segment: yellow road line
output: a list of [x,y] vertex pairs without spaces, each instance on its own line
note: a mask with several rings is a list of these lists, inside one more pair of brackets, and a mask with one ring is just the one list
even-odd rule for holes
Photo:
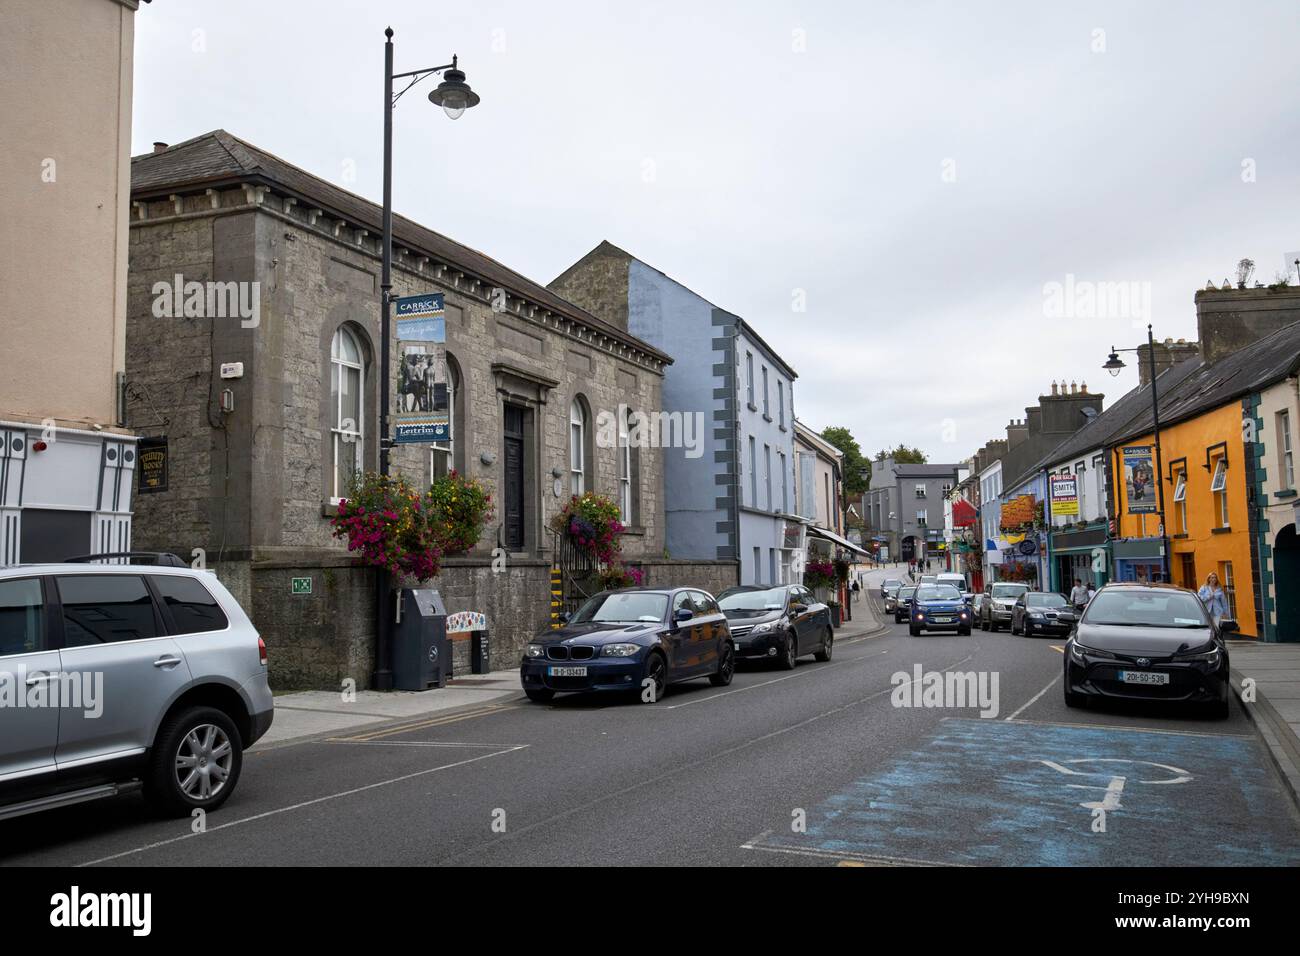
[[1064,653],[1064,645],[1049,645],[1052,649],[1060,653]]

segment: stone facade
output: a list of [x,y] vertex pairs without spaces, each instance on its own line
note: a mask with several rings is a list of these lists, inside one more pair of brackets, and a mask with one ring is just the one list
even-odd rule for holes
[[[214,133],[135,161],[128,310],[128,379],[133,385],[129,419],[144,434],[169,436],[170,490],[139,498],[134,546],[205,559],[243,603],[269,644],[275,686],[334,686],[345,677],[369,684],[375,625],[373,571],[352,565],[344,544],[330,535],[333,489],[331,344],[340,328],[348,329],[364,351],[363,457],[366,468],[378,467],[379,246],[365,215],[377,208],[293,168],[292,190],[271,179],[273,159],[226,134]],[[485,483],[496,505],[497,517],[468,556],[448,559],[435,583],[449,609],[487,612],[497,664],[513,658],[548,619],[551,538],[545,522],[568,501],[571,487],[570,408],[576,398],[586,413],[584,487],[614,497],[619,483],[621,450],[600,441],[599,413],[620,407],[659,408],[666,355],[480,255],[401,220],[395,225],[394,295],[440,292],[445,296],[448,364],[453,379],[453,444],[447,455],[423,444],[394,446],[391,465],[421,487],[449,464]],[[735,581],[712,564],[665,563],[661,449],[632,448],[632,521],[622,549],[630,564],[646,564],[652,583],[724,586]],[[159,317],[155,285],[189,280],[259,283],[260,313],[255,326],[236,317]],[[502,551],[503,409],[520,408],[524,422],[523,546]],[[222,188],[189,184],[187,153],[201,153],[213,137],[244,163]],[[311,595],[291,594],[293,577],[312,577]],[[242,361],[243,377],[222,380],[219,367]],[[230,389],[234,411],[221,411],[222,390]],[[396,340],[390,358],[394,383],[398,362]]]

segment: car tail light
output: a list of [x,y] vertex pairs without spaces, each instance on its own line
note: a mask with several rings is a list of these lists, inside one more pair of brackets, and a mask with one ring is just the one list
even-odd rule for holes
[[258,639],[259,657],[262,666],[266,666],[268,661],[267,647],[263,639],[259,635]]

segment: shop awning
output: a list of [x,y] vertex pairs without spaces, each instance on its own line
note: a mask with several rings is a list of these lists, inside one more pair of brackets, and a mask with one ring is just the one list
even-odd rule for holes
[[975,507],[969,502],[964,499],[959,499],[953,504],[952,513],[954,527],[973,527],[977,522],[977,513]]
[[868,552],[861,548],[853,544],[844,538],[826,529],[810,525],[807,530],[809,534],[830,541],[843,548],[864,556],[870,556]]

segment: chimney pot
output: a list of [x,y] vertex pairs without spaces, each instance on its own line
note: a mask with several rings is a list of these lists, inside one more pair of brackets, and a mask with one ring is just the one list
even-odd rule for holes
[[153,144],[153,153],[156,154],[163,152],[168,148],[168,144],[161,141],[155,141]]
[[1054,379],[1051,384],[1051,394],[1054,396],[1058,394],[1058,388],[1057,383]]

